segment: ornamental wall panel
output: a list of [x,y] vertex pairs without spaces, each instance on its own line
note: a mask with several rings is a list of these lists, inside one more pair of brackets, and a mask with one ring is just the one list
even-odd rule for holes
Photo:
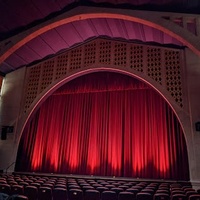
[[71,48],[60,54],[27,68],[26,87],[24,98],[24,106],[23,111],[26,112],[34,101],[36,97],[40,94],[47,88],[55,82],[64,78],[69,74],[75,73],[78,71],[99,66],[113,68],[118,68],[147,78],[157,86],[166,91],[180,108],[184,108],[183,93],[183,77],[184,63],[183,50],[174,48],[162,47],[153,45],[149,45],[131,42],[101,38],[97,38],[76,47]]

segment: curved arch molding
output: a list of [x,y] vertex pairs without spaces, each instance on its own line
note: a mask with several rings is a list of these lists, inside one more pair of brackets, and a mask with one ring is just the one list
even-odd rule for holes
[[[147,25],[162,31],[166,33],[180,41],[194,51],[196,54],[200,55],[200,25],[200,17],[196,15],[169,13],[164,13],[145,11],[140,11],[124,9],[95,8],[91,7],[78,7],[74,9],[60,15],[50,20],[40,24],[8,39],[0,43],[0,64],[7,58],[15,51],[22,46],[34,38],[48,31],[64,24],[72,22],[86,19],[99,18],[105,18],[122,19],[130,21],[137,22]],[[190,26],[194,27],[191,32]]]
[[[25,87],[21,111],[21,114],[18,120],[18,124],[16,134],[17,146],[19,143],[20,137],[27,122],[41,104],[57,89],[66,83],[75,78],[89,73],[101,71],[111,71],[121,73],[135,77],[149,84],[161,94],[173,109],[182,126],[186,139],[189,155],[193,155],[192,143],[188,128],[189,116],[188,106],[184,76],[184,50],[165,47],[161,47],[134,43],[120,40],[114,40],[102,38],[98,38],[89,41],[79,46],[70,49],[58,55],[27,68],[27,71],[25,79]],[[191,164],[192,157],[189,163]]]

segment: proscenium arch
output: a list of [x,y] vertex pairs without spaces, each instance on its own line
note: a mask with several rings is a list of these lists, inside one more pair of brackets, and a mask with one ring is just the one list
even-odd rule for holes
[[40,35],[46,32],[55,28],[69,23],[87,19],[104,18],[117,19],[121,19],[129,21],[136,22],[152,27],[161,31],[175,38],[193,50],[196,54],[200,55],[199,41],[195,38],[193,34],[188,31],[187,30],[187,34],[183,34],[184,29],[170,21],[165,19],[158,15],[154,12],[130,10],[118,9],[101,8],[85,7],[78,7],[74,9],[60,15],[35,27],[32,28],[8,39],[2,43],[4,45],[0,54],[0,64],[13,53],[28,42]]
[[[18,140],[18,144],[16,146],[16,151],[19,147],[19,143],[24,129],[27,123],[31,118],[40,106],[52,93],[65,84],[76,78],[80,77],[84,75],[96,72],[100,72],[105,71],[110,72],[114,72],[122,74],[127,75],[133,78],[137,78],[139,80],[144,82],[149,85],[159,93],[165,100],[169,105],[176,115],[179,122],[182,128],[186,142],[187,153],[189,156],[188,147],[188,146],[184,129],[179,117],[178,114],[173,106],[173,102],[172,102],[166,97],[165,96],[162,90],[158,89],[155,84],[154,84],[148,80],[147,80],[145,76],[141,76],[126,69],[104,67],[102,66],[103,67],[90,68],[82,70],[77,70],[77,71],[67,75],[63,78],[55,82],[39,95],[32,104],[30,108],[21,120],[19,124],[21,124],[22,129],[21,130],[20,136]],[[188,160],[189,170],[189,174],[190,172],[190,160]],[[191,174],[190,173],[190,178],[191,176]],[[15,159],[16,160],[17,156]]]

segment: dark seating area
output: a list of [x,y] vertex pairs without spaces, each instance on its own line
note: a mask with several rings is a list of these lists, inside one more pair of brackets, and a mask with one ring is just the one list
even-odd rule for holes
[[200,195],[198,191],[194,190],[189,182],[180,182],[152,180],[147,180],[104,177],[83,176],[77,177],[61,175],[48,175],[32,174],[15,173],[11,174],[0,174],[0,192],[1,196],[4,196],[4,199],[25,200],[188,200],[200,200]]

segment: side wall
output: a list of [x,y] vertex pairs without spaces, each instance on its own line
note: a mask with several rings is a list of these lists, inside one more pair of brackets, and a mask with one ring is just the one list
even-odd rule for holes
[[5,126],[14,126],[14,128],[13,132],[9,133],[7,133],[7,139],[5,140],[0,140],[0,169],[5,171],[7,168],[8,172],[9,170],[13,170],[16,156],[16,150],[18,146],[17,139],[15,136],[16,133],[18,120],[20,116],[20,111],[22,96],[23,98],[24,83],[26,68],[22,68],[14,72],[7,74],[5,78],[4,79],[4,83],[2,89],[2,94],[0,98],[0,127]]
[[192,141],[192,145],[194,154],[194,158],[190,161],[195,164],[193,164],[194,168],[190,169],[192,175],[191,179],[194,183],[194,185],[196,184],[199,185],[198,182],[200,179],[200,132],[196,131],[195,127],[195,123],[200,121],[200,57],[199,57],[190,51],[192,50],[187,49],[186,52],[187,79],[186,79],[188,86],[188,96],[189,110],[191,118],[191,133],[189,129],[188,130],[188,134],[190,134],[190,137]]

